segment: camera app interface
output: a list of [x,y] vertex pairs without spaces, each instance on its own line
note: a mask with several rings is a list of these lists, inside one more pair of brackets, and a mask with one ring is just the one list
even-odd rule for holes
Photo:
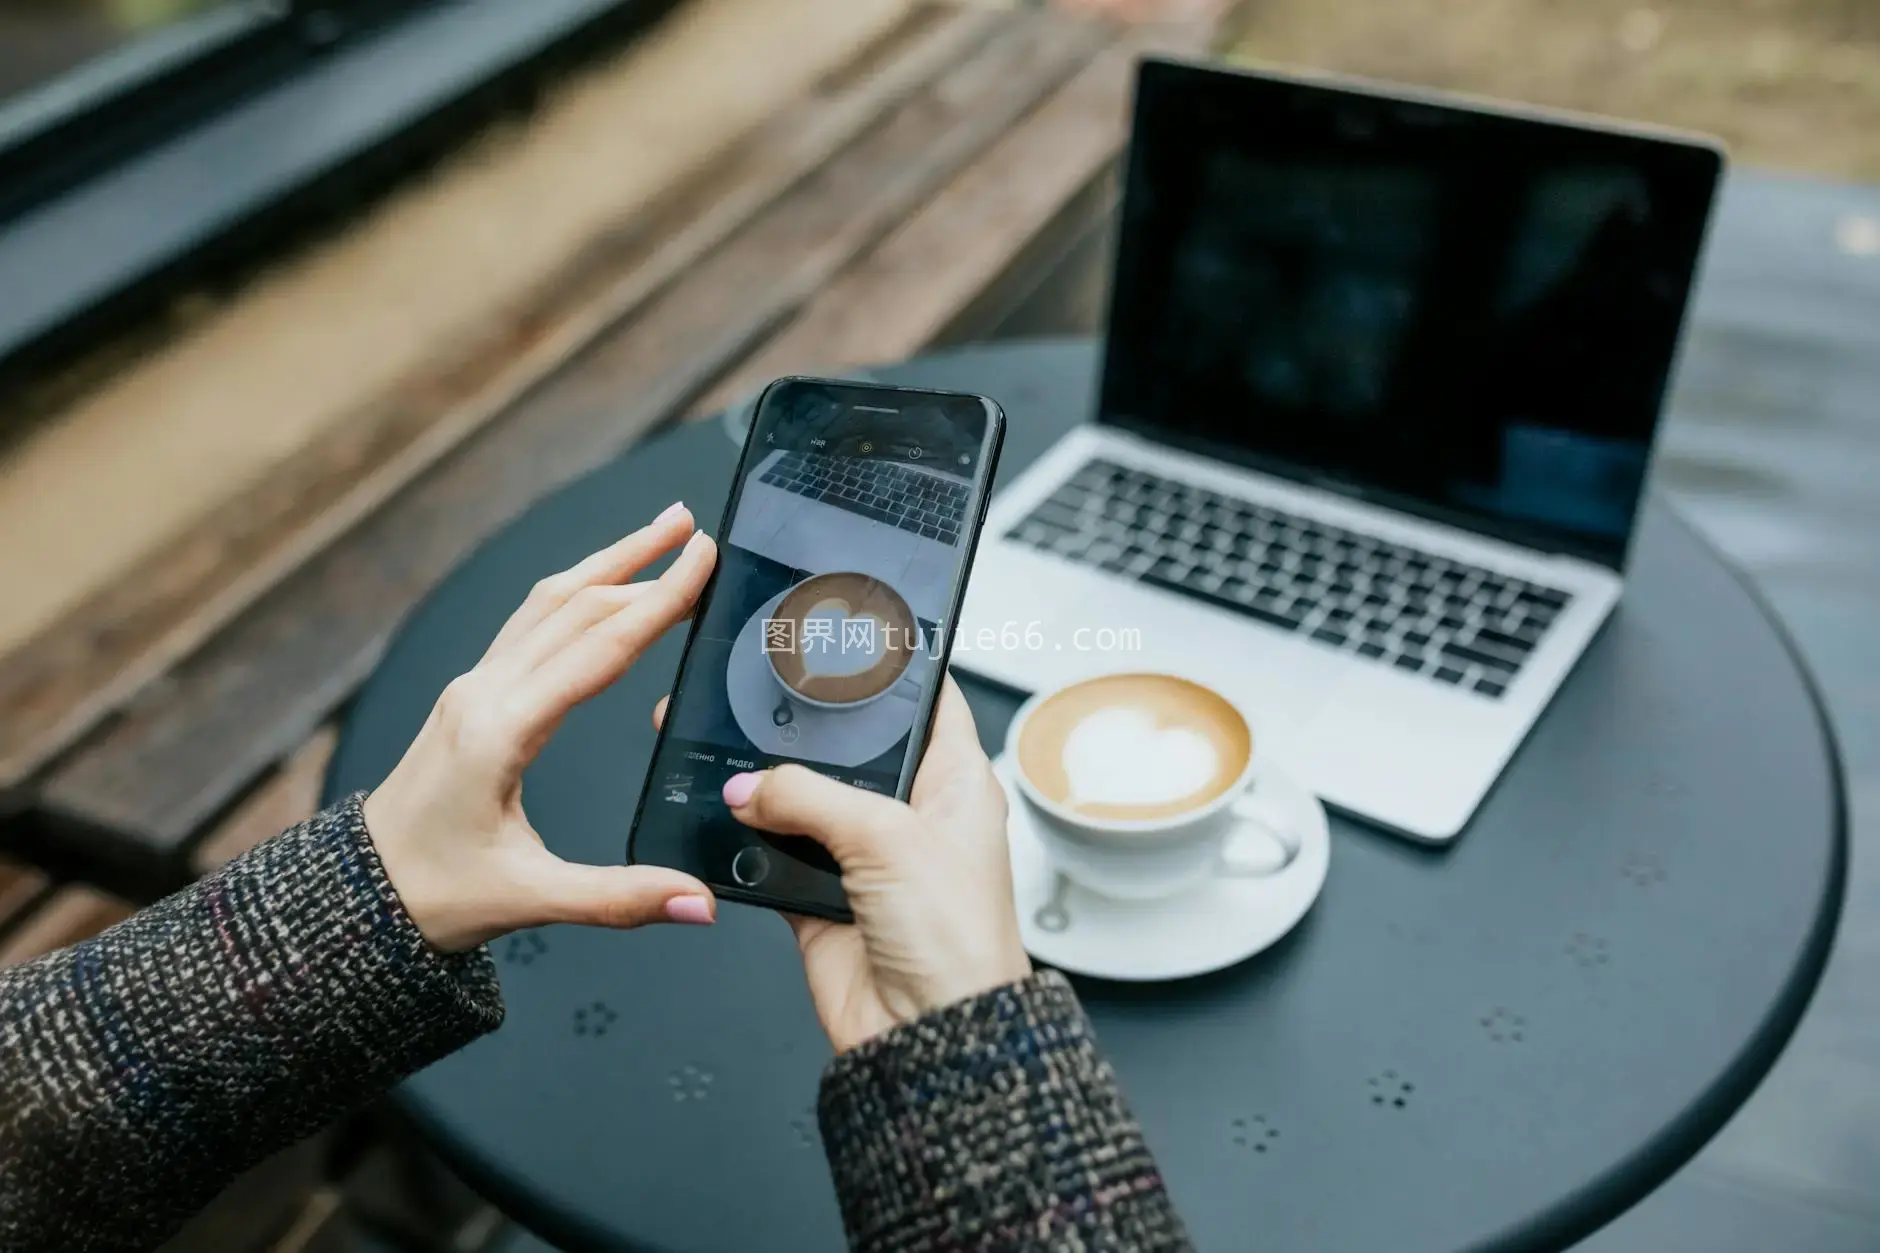
[[[784,383],[771,391],[756,416],[711,595],[703,607],[652,774],[635,841],[639,858],[708,873],[755,836],[730,816],[719,795],[724,781],[736,773],[797,761],[852,785],[892,795],[904,773],[916,724],[923,718],[941,676],[938,659],[965,559],[990,422],[978,399],[818,383]],[[792,839],[771,843],[810,865],[833,868],[812,844]]]

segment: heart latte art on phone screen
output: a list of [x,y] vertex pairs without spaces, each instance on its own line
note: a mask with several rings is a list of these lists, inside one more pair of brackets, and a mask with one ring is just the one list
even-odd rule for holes
[[1142,821],[1172,818],[1205,806],[1236,785],[1252,755],[1251,733],[1233,705],[1209,689],[1169,675],[1116,675],[1087,681],[1053,695],[1031,713],[1019,735],[1018,765],[1035,788],[1053,802],[1096,820]]
[[772,668],[789,689],[810,701],[839,706],[873,699],[892,687],[907,669],[920,637],[918,624],[906,601],[888,585],[865,574],[844,572],[812,576],[789,591],[777,607],[772,619],[787,621],[791,648],[768,653]]
[[[815,604],[805,611],[802,624],[804,641],[803,662],[807,675],[838,678],[856,675],[873,668],[887,651],[890,624],[874,614],[858,611],[844,599],[828,598]],[[823,643],[823,647],[808,647],[808,642]]]

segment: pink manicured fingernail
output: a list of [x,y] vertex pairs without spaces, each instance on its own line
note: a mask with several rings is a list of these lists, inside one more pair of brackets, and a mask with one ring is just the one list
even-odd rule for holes
[[664,908],[667,918],[674,922],[691,925],[711,925],[714,921],[711,905],[707,899],[696,896],[678,896],[667,901]]
[[660,513],[654,521],[654,525],[659,525],[668,522],[683,512],[686,507],[682,501],[676,501]]
[[755,773],[740,773],[727,780],[723,788],[723,796],[726,803],[733,808],[739,808],[749,803],[758,788],[759,775]]

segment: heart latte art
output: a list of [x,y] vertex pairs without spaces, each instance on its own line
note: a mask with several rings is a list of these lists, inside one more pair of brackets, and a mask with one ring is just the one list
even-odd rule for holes
[[1051,801],[1091,818],[1108,821],[1166,821],[1205,806],[1236,786],[1252,755],[1251,732],[1230,702],[1208,688],[1169,675],[1109,675],[1080,683],[1051,696],[1033,710],[1020,730],[1017,747],[1018,765],[1035,788]]
[[788,648],[767,650],[767,657],[777,677],[789,690],[809,702],[836,707],[861,704],[881,696],[901,678],[913,658],[920,638],[918,624],[906,601],[888,585],[866,574],[844,572],[816,575],[796,585],[782,598],[770,618],[787,624]]
[[890,624],[873,613],[859,612],[845,600],[832,597],[809,607],[804,616],[800,640],[805,669],[810,675],[836,677],[851,676],[872,669],[885,654],[890,636]]
[[1178,801],[1205,789],[1219,771],[1219,758],[1213,743],[1203,734],[1185,725],[1161,726],[1150,712],[1134,706],[1116,705],[1089,714],[1070,731],[1060,757],[1069,788],[1071,805],[1158,805]]

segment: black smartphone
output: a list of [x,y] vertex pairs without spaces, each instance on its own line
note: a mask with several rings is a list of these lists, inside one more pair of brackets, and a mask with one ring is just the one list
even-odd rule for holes
[[772,383],[758,400],[718,531],[719,561],[698,605],[628,840],[628,861],[676,868],[700,878],[724,898],[848,922],[850,914],[836,863],[813,840],[767,836],[739,824],[721,798],[724,781],[736,774],[795,761],[848,784],[905,799],[926,745],[1005,430],[1003,410],[984,396],[809,378],[785,378]]

